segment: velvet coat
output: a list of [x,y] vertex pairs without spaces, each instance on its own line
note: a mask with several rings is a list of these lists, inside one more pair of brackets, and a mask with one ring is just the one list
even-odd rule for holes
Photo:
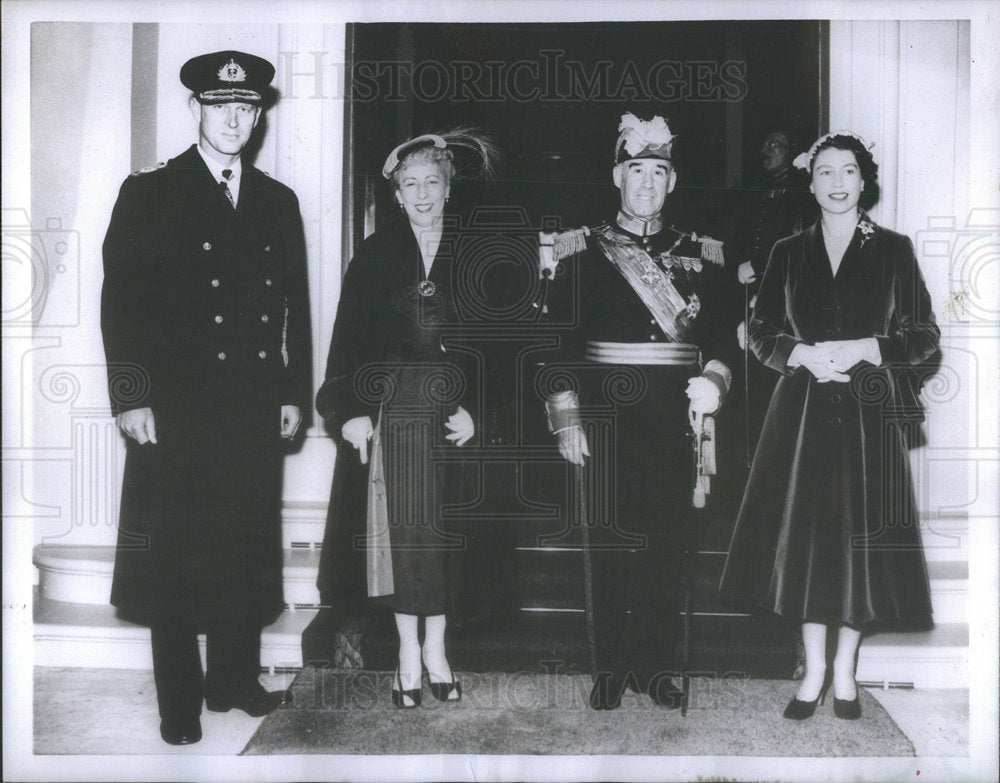
[[311,342],[304,237],[297,199],[290,189],[244,163],[238,205],[234,210],[194,146],[157,169],[135,173],[123,183],[105,239],[101,317],[113,413],[151,407],[158,443],[141,445],[128,438],[111,603],[136,620],[193,622],[200,627],[233,619],[264,625],[282,610],[281,487],[283,448],[280,436],[280,406],[297,405],[303,414],[303,432],[311,412]]
[[[928,617],[932,607],[901,420],[913,402],[906,385],[906,372],[936,352],[940,334],[910,240],[862,217],[835,276],[827,256],[820,222],[774,245],[749,328],[751,349],[764,365],[782,374],[769,406],[721,581],[722,596],[734,605],[762,608],[799,621],[839,622],[858,627],[876,620]],[[850,381],[820,383],[804,367],[788,368],[788,359],[796,344],[876,337],[882,361],[877,367],[863,361],[849,371]]]

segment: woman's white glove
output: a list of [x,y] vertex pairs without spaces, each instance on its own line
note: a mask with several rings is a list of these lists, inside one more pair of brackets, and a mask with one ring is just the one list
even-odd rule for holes
[[838,370],[835,364],[839,365],[836,360],[837,349],[826,344],[808,345],[800,342],[792,351],[788,360],[788,367],[804,366],[821,384],[832,381],[845,382],[850,380],[849,376]]
[[453,442],[457,446],[462,446],[472,438],[475,433],[475,425],[471,416],[463,407],[459,406],[456,412],[449,417],[445,424],[450,433],[445,436],[446,439]]
[[362,465],[368,463],[368,443],[374,432],[371,418],[367,415],[350,419],[342,427],[342,435],[344,440],[348,442],[358,451]]
[[845,372],[864,360],[876,366],[881,364],[881,356],[877,340],[873,337],[854,340],[832,341],[817,343],[816,348],[831,349],[830,359],[833,369],[839,372]]

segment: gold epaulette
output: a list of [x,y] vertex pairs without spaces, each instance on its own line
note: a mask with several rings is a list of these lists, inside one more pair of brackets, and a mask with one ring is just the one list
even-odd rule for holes
[[586,250],[586,238],[590,233],[588,226],[583,226],[579,228],[556,234],[553,239],[553,255],[555,262],[570,256]]
[[146,166],[132,172],[131,172],[130,176],[138,176],[152,172],[166,166],[166,162],[159,162],[152,165]]

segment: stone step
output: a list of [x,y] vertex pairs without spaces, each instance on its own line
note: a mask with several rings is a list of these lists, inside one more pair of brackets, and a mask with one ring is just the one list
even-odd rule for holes
[[860,647],[857,672],[858,682],[880,687],[948,688],[965,687],[968,682],[969,629],[965,623],[939,623],[932,630],[877,633],[864,639]]
[[[53,600],[46,597],[36,588],[34,598],[34,666],[97,668],[147,669],[152,667],[149,628],[120,619],[111,605],[90,605]],[[304,630],[316,615],[317,609],[297,609],[289,607],[285,610],[274,623],[263,630],[261,638],[261,666],[275,669],[293,669],[302,667],[301,637]],[[199,636],[200,647],[204,666],[205,645],[204,636]]]
[[[115,551],[113,547],[37,545],[33,551],[33,564],[38,568],[40,593],[43,597],[66,603],[104,605],[109,604]],[[320,551],[314,548],[283,549],[284,564],[283,573],[284,598],[286,603],[304,606],[313,606],[319,604],[319,595],[315,583],[319,565]]]
[[283,506],[282,515],[282,548],[289,549],[302,546],[321,545],[324,538],[326,518],[326,504],[306,501],[286,501]]

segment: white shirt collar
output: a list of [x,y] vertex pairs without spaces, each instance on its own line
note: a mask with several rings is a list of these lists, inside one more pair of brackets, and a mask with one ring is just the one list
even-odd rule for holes
[[205,152],[200,145],[197,145],[197,149],[200,155],[207,166],[214,179],[218,182],[222,182],[225,178],[222,173],[224,170],[228,169],[232,171],[232,175],[228,180],[228,186],[233,196],[234,201],[238,203],[242,169],[242,163],[239,157],[231,166],[225,166],[221,164]]

